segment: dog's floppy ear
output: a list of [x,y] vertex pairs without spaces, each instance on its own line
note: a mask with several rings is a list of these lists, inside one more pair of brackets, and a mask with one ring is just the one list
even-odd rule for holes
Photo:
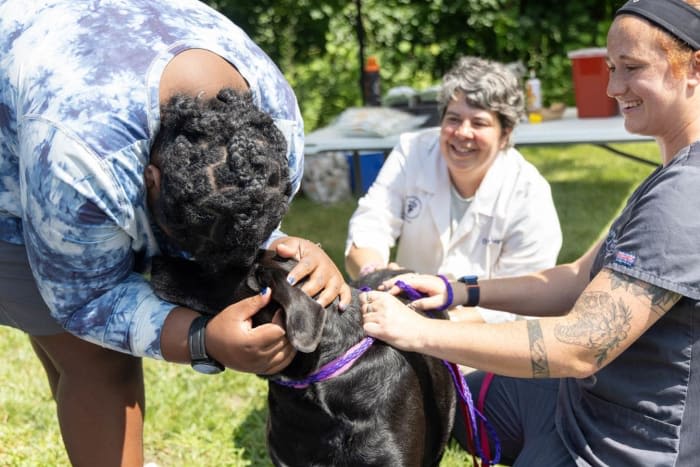
[[285,271],[281,270],[269,271],[264,271],[270,273],[268,277],[248,278],[259,283],[248,283],[249,287],[259,290],[261,286],[269,285],[272,290],[272,301],[276,302],[284,311],[287,336],[294,348],[301,352],[308,353],[313,352],[317,347],[320,341],[326,318],[326,310],[299,288],[294,287],[287,282]]

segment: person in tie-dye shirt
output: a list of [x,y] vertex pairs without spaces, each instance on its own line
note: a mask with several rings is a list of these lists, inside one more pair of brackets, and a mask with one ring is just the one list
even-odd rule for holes
[[[141,435],[144,399],[140,356],[189,364],[188,331],[200,313],[165,301],[155,295],[145,275],[153,255],[189,255],[167,239],[168,225],[156,225],[147,200],[158,200],[161,164],[151,158],[151,149],[161,129],[161,109],[174,98],[185,95],[196,101],[216,100],[223,88],[248,96],[254,106],[268,116],[284,139],[291,197],[299,188],[303,167],[303,124],[294,93],[276,66],[239,28],[217,12],[196,0],[6,0],[0,4],[0,278],[0,323],[26,331],[47,372],[57,406],[62,433],[71,462],[78,465],[140,464],[143,460]],[[276,371],[290,362],[294,352],[278,325],[250,329],[249,317],[269,301],[269,292],[227,307],[206,326],[206,352],[228,368],[262,374]],[[342,305],[350,300],[349,290],[336,266],[315,243],[275,231],[259,245],[301,260],[290,274],[290,281],[308,279],[303,289],[325,306],[339,296]],[[242,144],[232,134],[230,144]]]

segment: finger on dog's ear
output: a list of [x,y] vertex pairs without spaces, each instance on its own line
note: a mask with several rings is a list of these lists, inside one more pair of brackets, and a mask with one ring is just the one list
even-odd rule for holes
[[341,286],[339,309],[341,312],[346,310],[351,303],[352,299],[352,294],[350,286],[345,282]]
[[243,319],[249,319],[264,307],[269,304],[272,296],[271,289],[268,287],[264,287],[260,293],[244,299],[239,302],[232,304],[228,307],[240,304],[237,308],[237,311]]
[[294,285],[304,279],[306,280],[301,289],[311,296],[315,295],[320,291],[320,287],[314,280],[310,280],[310,275],[316,266],[307,258],[299,261],[297,263],[289,272],[287,276],[287,281],[290,285]]
[[285,327],[285,323],[284,316],[282,310],[283,309],[278,309],[273,316],[271,323],[279,326],[284,329]]
[[275,245],[275,251],[280,257],[285,258],[293,258],[299,261],[300,257],[299,250],[300,252],[300,240],[296,238],[289,237],[279,243]]

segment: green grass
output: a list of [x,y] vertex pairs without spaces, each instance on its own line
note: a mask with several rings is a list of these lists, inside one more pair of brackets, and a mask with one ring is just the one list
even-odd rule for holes
[[[520,150],[524,156],[538,167],[550,184],[563,232],[563,246],[558,259],[559,263],[568,262],[577,258],[604,233],[633,190],[653,169],[654,167],[615,155],[605,149],[589,145],[570,146],[527,147]],[[653,161],[659,161],[660,157],[655,143],[642,143],[640,144],[620,144],[613,147]]]
[[[195,466],[270,466],[265,449],[266,384],[255,376],[228,371],[213,377],[197,374],[185,366],[147,360],[144,362],[147,394],[147,415],[145,431],[146,458],[164,467]],[[564,243],[559,262],[571,261],[587,249],[604,231],[633,189],[653,168],[616,156],[600,148],[581,145],[575,146],[530,147],[520,149],[527,158],[534,163],[551,183],[564,234]],[[54,407],[40,364],[34,357],[26,337],[16,330],[0,327],[0,457],[0,466],[67,466],[68,462],[61,443]],[[347,221],[355,206],[355,200],[329,205],[317,205],[301,195],[294,202],[282,228],[288,233],[320,242],[341,269]],[[622,149],[658,161],[658,151],[653,143],[618,145]],[[470,465],[469,457],[451,445],[441,465],[447,467]]]

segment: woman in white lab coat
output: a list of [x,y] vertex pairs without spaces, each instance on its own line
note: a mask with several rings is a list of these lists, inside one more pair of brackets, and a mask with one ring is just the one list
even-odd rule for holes
[[[481,278],[511,276],[539,270],[555,265],[562,241],[561,230],[549,185],[533,165],[528,162],[512,147],[511,136],[515,126],[524,114],[524,98],[519,81],[503,64],[475,57],[464,57],[444,76],[439,96],[441,127],[403,134],[350,220],[346,248],[346,270],[353,279],[379,268],[398,266],[429,274],[439,273],[455,279],[466,272]],[[491,322],[513,320],[515,315],[477,307],[477,313],[460,313],[460,317]],[[390,250],[398,240],[395,262],[390,261]]]

